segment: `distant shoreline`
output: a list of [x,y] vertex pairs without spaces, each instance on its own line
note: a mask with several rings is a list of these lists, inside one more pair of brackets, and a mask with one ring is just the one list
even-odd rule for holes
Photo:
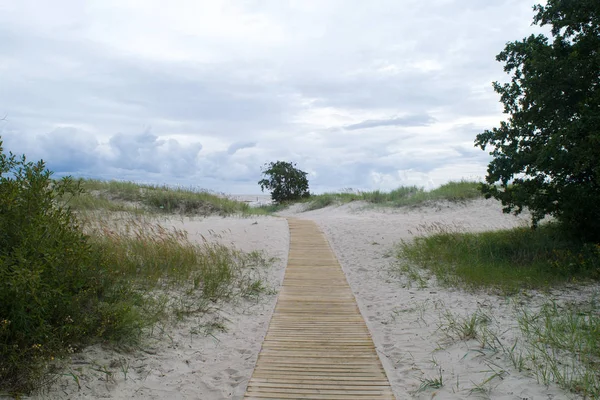
[[227,198],[238,201],[246,203],[252,207],[257,207],[265,205],[269,205],[273,203],[270,195],[256,195],[234,194],[225,194],[224,196]]

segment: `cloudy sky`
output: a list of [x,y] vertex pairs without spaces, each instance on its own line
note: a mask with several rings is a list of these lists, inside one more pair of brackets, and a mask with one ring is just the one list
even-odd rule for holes
[[313,192],[348,188],[389,190],[401,185],[434,187],[453,179],[484,177],[489,155],[473,146],[475,135],[503,120],[502,108],[490,82],[507,78],[495,57],[508,41],[519,40],[537,30],[531,26],[535,1],[521,0],[183,0],[0,0],[0,118],[0,133],[6,150],[26,154],[31,159],[43,158],[58,175],[71,174],[77,176],[187,185],[231,193],[259,193],[260,166],[269,161],[291,160],[308,173]]

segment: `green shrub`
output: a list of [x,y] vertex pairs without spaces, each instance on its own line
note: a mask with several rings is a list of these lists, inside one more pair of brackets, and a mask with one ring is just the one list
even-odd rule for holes
[[[84,341],[87,336],[94,335],[95,327],[108,323],[114,307],[120,307],[113,300],[111,279],[102,274],[104,260],[101,254],[92,250],[86,236],[82,233],[70,211],[59,204],[57,198],[79,193],[79,186],[70,177],[55,182],[42,161],[35,163],[27,162],[25,157],[17,158],[13,154],[5,155],[0,142],[0,356],[0,382],[9,387],[19,390],[30,390],[29,384],[41,376],[43,364],[66,350],[68,344]],[[120,291],[128,291],[123,286]]]

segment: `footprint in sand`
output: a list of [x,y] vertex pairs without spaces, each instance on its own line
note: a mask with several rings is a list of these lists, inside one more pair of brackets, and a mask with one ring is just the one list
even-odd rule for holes
[[383,347],[386,351],[391,349],[395,347],[395,345],[391,343],[385,343],[384,342]]
[[223,371],[228,375],[228,379],[235,383],[231,383],[232,388],[233,387],[237,387],[244,379],[244,377],[240,375],[238,370],[231,368],[227,368],[227,369]]

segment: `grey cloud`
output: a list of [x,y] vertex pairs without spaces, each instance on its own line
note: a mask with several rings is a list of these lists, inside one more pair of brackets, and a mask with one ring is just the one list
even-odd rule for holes
[[[123,57],[95,44],[34,35],[23,32],[16,34],[0,28],[0,65],[4,63],[20,73],[12,79],[3,79],[0,94],[0,113],[8,112],[11,119],[17,120],[31,129],[47,130],[46,120],[97,125],[113,131],[133,130],[142,125],[152,125],[157,133],[169,134],[163,121],[175,121],[193,132],[211,132],[215,135],[246,136],[264,126],[280,127],[293,110],[295,105],[281,100],[293,94],[284,87],[266,84],[238,75],[239,68],[254,70],[257,65],[223,64],[192,69],[184,65],[166,63],[161,65]],[[42,70],[36,65],[45,65]]]
[[227,153],[230,155],[234,154],[238,151],[243,149],[255,147],[258,144],[255,142],[235,142],[228,147]]
[[136,135],[115,134],[109,141],[109,146],[113,153],[112,158],[112,166],[129,170],[141,170],[153,173],[163,173],[176,176],[186,174],[195,173],[197,156],[203,147],[199,142],[184,146],[174,139],[160,139],[155,135],[147,131]]
[[476,148],[467,144],[462,145],[452,146],[451,148],[459,154],[460,160],[465,161],[477,161],[486,164],[490,161],[490,157],[488,153],[478,148]]
[[359,123],[346,126],[345,129],[350,130],[364,129],[377,127],[396,126],[408,127],[413,126],[425,126],[430,125],[435,122],[436,119],[426,114],[417,114],[404,117],[399,117],[387,119],[375,120],[367,120]]
[[156,136],[147,132],[137,135],[127,135],[119,133],[115,135],[109,140],[109,144],[114,153],[112,166],[130,170],[142,170],[156,173],[160,172],[160,164],[153,156],[155,150],[162,145],[165,141],[159,141]]
[[374,73],[348,77],[332,77],[328,79],[324,79],[318,76],[300,78],[296,84],[299,91],[311,98],[315,98],[316,104],[344,108],[368,109],[369,110],[390,107],[412,113],[422,112],[424,108],[433,108],[444,104],[450,99],[461,97],[454,88],[441,86],[432,83],[433,73],[418,73],[412,72],[402,76],[378,76]]
[[43,153],[42,158],[48,161],[48,167],[53,170],[65,173],[75,173],[82,170],[89,170],[97,165],[98,159],[95,154],[96,150],[98,146],[98,142],[95,138],[78,134],[77,130],[73,128],[58,128],[49,133],[37,136],[38,152]]
[[[154,180],[160,183],[177,181],[197,185],[205,185],[206,188],[223,190],[227,182],[236,182],[242,184],[258,182],[262,158],[258,154],[235,151],[224,151],[202,154],[202,143],[196,142],[184,144],[172,138],[163,138],[147,130],[136,134],[119,133],[112,136],[104,143],[99,142],[94,138],[75,128],[60,128],[46,134],[38,135],[35,142],[40,146],[28,155],[46,160],[48,167],[60,176],[76,172],[80,176],[123,179]],[[236,150],[255,147],[255,143],[234,143],[228,148]],[[14,146],[17,142],[18,133],[9,134],[7,142],[14,150],[18,150]]]

